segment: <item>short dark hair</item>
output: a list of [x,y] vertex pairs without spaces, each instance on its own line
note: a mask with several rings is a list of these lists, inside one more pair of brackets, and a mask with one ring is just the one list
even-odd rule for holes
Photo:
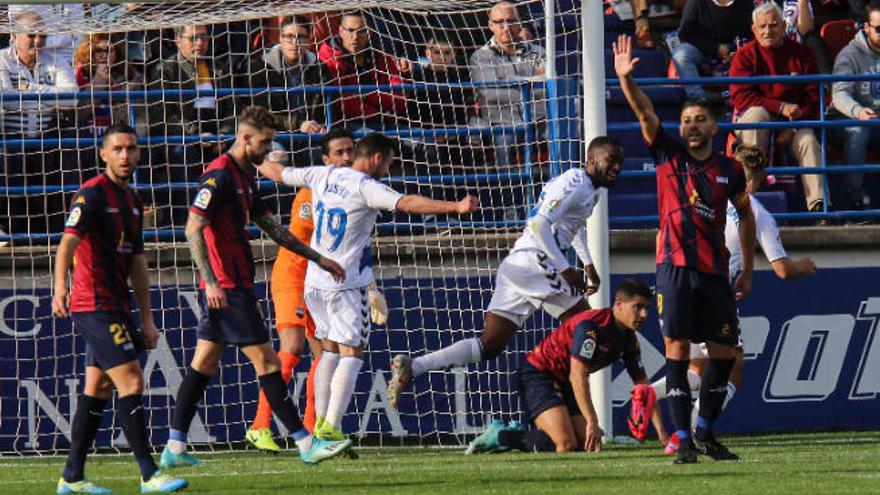
[[595,149],[604,146],[613,146],[622,149],[622,144],[618,141],[614,139],[607,136],[597,136],[591,140],[588,146],[588,154],[592,153]]
[[279,27],[279,31],[283,31],[287,26],[293,25],[303,27],[310,31],[311,23],[303,17],[299,16],[288,16],[284,18]]
[[108,143],[110,136],[117,134],[127,134],[134,135],[136,138],[137,136],[136,130],[131,126],[127,124],[123,123],[115,123],[107,127],[107,128],[102,135],[101,144],[102,147]]
[[682,112],[687,109],[693,107],[697,107],[702,108],[714,121],[715,116],[710,105],[707,100],[703,99],[691,98],[687,98],[682,104],[680,110]]
[[331,142],[337,139],[341,139],[348,138],[354,143],[355,140],[352,132],[346,128],[339,128],[328,131],[322,138],[321,145],[322,155],[329,156],[330,151],[329,147]]
[[428,45],[433,44],[444,44],[449,45],[454,47],[455,46],[452,42],[449,36],[446,31],[442,30],[432,29],[427,37],[426,37]]
[[383,157],[387,157],[396,151],[398,142],[396,140],[381,133],[375,132],[362,137],[355,145],[354,159],[370,158],[376,153],[380,153]]
[[258,130],[272,129],[276,130],[281,127],[276,116],[264,107],[255,105],[244,108],[238,117],[238,125],[248,125]]
[[635,279],[630,278],[622,281],[615,292],[615,298],[623,297],[630,298],[637,296],[641,296],[649,300],[652,299],[653,294],[650,288],[645,284]]
[[865,14],[866,18],[869,17],[872,12],[880,12],[880,0],[873,0],[866,4],[865,10]]

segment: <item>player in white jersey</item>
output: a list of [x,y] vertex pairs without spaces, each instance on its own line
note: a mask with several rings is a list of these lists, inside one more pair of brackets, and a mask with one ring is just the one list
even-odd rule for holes
[[305,300],[316,325],[316,337],[322,340],[323,352],[315,373],[315,436],[322,439],[344,438],[341,423],[354,391],[357,375],[363,363],[363,348],[367,344],[370,328],[370,308],[367,289],[373,282],[370,238],[380,211],[400,211],[417,214],[468,214],[478,207],[478,199],[470,195],[457,202],[439,201],[416,195],[403,195],[375,180],[387,175],[395,154],[395,140],[378,133],[372,133],[359,140],[355,147],[352,167],[327,167],[285,168],[271,162],[259,169],[268,178],[294,187],[309,187],[312,192],[314,228],[310,247],[320,253],[329,253],[344,266],[347,275],[343,283],[324,276],[310,262],[305,281]]
[[[750,195],[751,205],[756,220],[756,238],[777,277],[784,280],[788,280],[815,274],[816,266],[813,260],[808,257],[797,259],[789,258],[781,242],[779,230],[775,220],[754,195],[765,181],[767,177],[765,156],[759,147],[741,145],[736,148],[736,158],[743,166],[747,181],[746,188]],[[739,218],[735,208],[729,204],[727,211],[728,219],[725,232],[726,247],[730,251],[729,266],[729,280],[734,281],[742,269],[742,255],[738,230]],[[704,344],[692,343],[688,373],[688,379],[691,390],[699,390],[701,379],[709,359],[708,352]],[[722,407],[725,408],[742,382],[744,359],[742,344],[736,350],[735,362],[729,379],[727,397]],[[652,413],[652,420],[661,442],[667,444],[666,453],[673,453],[677,447],[677,437],[667,437],[658,406]],[[665,398],[665,377],[651,385],[657,398]]]
[[[531,315],[540,308],[561,321],[590,307],[582,295],[597,292],[600,281],[587,248],[586,221],[596,205],[598,189],[612,187],[619,173],[624,159],[621,145],[606,137],[596,137],[589,145],[585,167],[568,170],[545,185],[537,203],[529,215],[525,230],[498,268],[494,293],[485,315],[484,329],[480,337],[462,340],[440,350],[415,358],[401,354],[394,357],[391,364],[392,377],[388,385],[388,395],[391,406],[397,407],[401,392],[413,379],[429,371],[465,365],[495,358],[504,350],[508,342]],[[569,263],[565,253],[573,246],[583,265],[591,286],[585,286],[583,275]]]

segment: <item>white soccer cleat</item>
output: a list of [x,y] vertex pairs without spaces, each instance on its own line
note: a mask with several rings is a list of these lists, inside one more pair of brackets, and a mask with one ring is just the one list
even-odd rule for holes
[[395,409],[397,409],[402,390],[407,387],[412,379],[412,358],[403,354],[398,354],[392,359],[391,368],[392,377],[388,383],[387,394],[390,404]]

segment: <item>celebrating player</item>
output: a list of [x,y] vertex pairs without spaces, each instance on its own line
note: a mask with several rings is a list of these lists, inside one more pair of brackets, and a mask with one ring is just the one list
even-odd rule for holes
[[306,246],[280,225],[263,203],[256,186],[254,163],[262,162],[274,139],[276,120],[264,107],[246,107],[239,116],[235,142],[229,152],[215,159],[204,171],[185,229],[192,257],[200,273],[200,301],[203,311],[198,327],[198,341],[191,364],[179,389],[169,439],[160,459],[161,467],[192,466],[199,462],[186,451],[186,436],[200,397],[212,376],[218,371],[220,358],[229,343],[238,346],[254,365],[261,387],[273,411],[292,434],[304,462],[312,464],[336,455],[350,446],[350,442],[327,442],[316,439],[304,428],[281,373],[281,362],[272,348],[269,334],[263,323],[254,293],[255,266],[249,243],[248,224],[252,220],[279,245],[310,260],[336,280],[344,280],[345,273],[341,266]]
[[[761,149],[753,146],[741,145],[736,148],[735,158],[742,164],[746,178],[746,188],[750,196],[751,206],[756,222],[756,238],[777,277],[784,280],[789,280],[816,274],[816,266],[813,260],[808,257],[797,259],[789,258],[781,242],[778,227],[772,216],[760,203],[754,195],[766,180],[766,159]],[[729,264],[729,280],[734,281],[742,269],[740,242],[738,229],[739,217],[730,203],[727,210],[728,219],[725,234],[726,245],[731,254]],[[709,358],[705,345],[692,343],[688,373],[688,380],[692,391],[698,390]],[[742,345],[737,345],[735,360],[727,388],[727,396],[722,406],[722,410],[726,407],[742,382],[744,358]],[[660,414],[659,406],[652,412],[652,420],[659,438],[666,446],[666,452],[672,454],[678,449],[679,439],[674,433],[672,437],[667,436]],[[651,385],[658,399],[666,398],[664,377]]]
[[[682,107],[679,131],[684,145],[665,134],[650,101],[633,79],[632,73],[639,59],[632,57],[630,37],[622,35],[614,45],[615,69],[627,100],[639,120],[643,138],[650,147],[656,166],[660,223],[657,244],[657,306],[665,345],[668,401],[676,431],[682,442],[675,460],[677,464],[697,462],[697,451],[718,460],[734,460],[739,458],[716,440],[713,433],[713,424],[719,414],[727,392],[727,385],[739,339],[739,328],[735,301],[746,297],[751,287],[755,242],[755,220],[749,201],[742,165],[713,150],[712,140],[717,131],[717,124],[705,103],[689,100]],[[691,341],[706,342],[710,359],[700,392],[700,408],[693,438],[690,427],[691,406],[687,373]],[[738,214],[743,268],[732,289],[727,280],[728,252],[724,244],[724,236],[728,199]]]
[[[118,393],[118,420],[141,470],[141,493],[166,493],[186,488],[188,481],[161,474],[153,460],[145,424],[142,400],[143,376],[138,358],[143,350],[155,348],[159,336],[152,317],[147,264],[143,250],[142,223],[143,203],[129,186],[129,181],[139,161],[140,153],[134,128],[116,123],[104,131],[99,155],[107,165],[104,173],[86,182],[74,196],[56,259],[52,307],[55,317],[71,316],[75,328],[86,340],[85,385],[71,425],[71,446],[57,491],[60,495],[73,493],[110,494],[111,490],[95,485],[84,477],[84,467],[87,455],[96,437],[105,408],[115,386]],[[129,289],[126,282],[130,278],[139,315],[141,331],[137,329],[131,317]],[[73,286],[68,308],[67,273],[74,259]]]
[[647,318],[652,295],[649,288],[637,280],[629,279],[623,281],[616,291],[613,308],[580,312],[567,320],[540,343],[522,359],[515,376],[520,403],[526,418],[539,429],[527,431],[516,423],[506,426],[498,419],[470,443],[466,453],[503,451],[513,449],[529,452],[565,452],[582,449],[588,452],[601,452],[603,431],[601,430],[592,401],[589,384],[589,375],[621,359],[634,383],[649,384],[642,362],[638,338],[635,333]]
[[439,201],[416,195],[403,195],[375,180],[386,175],[395,155],[395,141],[381,134],[373,133],[361,138],[355,147],[354,162],[351,168],[333,167],[281,168],[278,164],[264,164],[259,170],[269,178],[295,187],[309,187],[312,191],[316,225],[311,245],[319,253],[336,256],[343,262],[348,276],[344,282],[329,277],[310,262],[307,274],[305,298],[316,325],[316,334],[322,341],[324,350],[315,375],[315,402],[316,414],[315,435],[319,438],[346,438],[339,428],[352,397],[358,372],[363,364],[363,348],[367,341],[370,329],[367,287],[373,283],[370,239],[379,211],[400,211],[418,214],[468,214],[477,208],[478,200],[470,195],[457,202]]
[[[392,375],[387,391],[391,406],[397,407],[402,390],[415,378],[429,371],[465,365],[495,358],[528,318],[540,307],[563,322],[573,315],[590,308],[583,295],[595,293],[600,282],[588,251],[585,225],[595,206],[599,187],[610,188],[615,182],[623,162],[623,151],[618,143],[606,137],[597,137],[590,142],[585,169],[573,168],[553,179],[545,185],[536,206],[530,213],[526,228],[511,252],[501,263],[497,272],[495,290],[486,312],[484,330],[479,338],[466,339],[431,353],[413,359],[403,354],[394,356],[391,367]],[[583,275],[570,265],[566,257],[569,247],[574,247],[592,285],[585,287]]]
[[[304,300],[304,285],[308,260],[282,248],[279,252],[272,271],[271,289],[276,315],[276,326],[280,340],[279,356],[282,376],[285,382],[289,382],[293,372],[300,360],[304,342],[307,338],[313,356],[306,385],[307,402],[303,423],[312,432],[314,428],[314,373],[322,351],[320,341],[315,338],[315,326]],[[322,145],[322,160],[326,166],[351,166],[355,142],[350,131],[338,128],[324,135]],[[271,430],[272,410],[265,396],[261,393],[255,418],[245,438],[258,449],[273,452],[280,452],[280,448],[274,440]],[[296,195],[291,210],[290,232],[303,243],[310,243],[313,230],[311,192],[309,188],[301,188]],[[371,293],[371,301],[382,302],[385,298],[377,291]],[[375,311],[381,311],[382,307],[377,307]],[[379,323],[385,323],[379,316]]]

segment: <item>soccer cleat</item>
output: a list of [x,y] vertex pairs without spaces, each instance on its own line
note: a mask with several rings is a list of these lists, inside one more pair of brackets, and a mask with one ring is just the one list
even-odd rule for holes
[[520,422],[518,421],[510,421],[506,427],[504,428],[508,431],[517,431],[522,432],[526,431],[526,426]]
[[262,451],[272,453],[280,453],[281,449],[275,441],[272,432],[270,428],[263,428],[258,430],[250,429],[246,432],[246,440],[254,447]]
[[75,482],[66,482],[62,476],[59,480],[56,492],[57,495],[80,494],[105,495],[109,495],[113,493],[112,490],[98,486],[84,478],[83,480]]
[[647,437],[651,414],[656,398],[656,394],[651,386],[643,384],[635,384],[631,391],[631,410],[628,419],[628,424],[630,431],[635,439],[643,443]]
[[[332,441],[341,441],[348,440],[347,436],[342,432],[332,427],[329,423],[322,421],[320,425],[315,428],[314,436],[318,439]],[[356,460],[359,459],[359,454],[352,448],[350,447],[343,452],[342,451],[341,457],[352,460]]]
[[697,451],[691,439],[684,439],[686,440],[681,440],[673,462],[675,464],[686,464],[697,463]]
[[180,454],[175,454],[170,451],[166,445],[161,455],[159,466],[162,469],[167,469],[181,467],[188,467],[197,466],[201,463],[194,457],[187,452],[184,452]]
[[400,397],[402,392],[409,384],[412,378],[412,358],[403,354],[398,354],[393,359],[391,365],[391,378],[388,383],[387,394],[390,404],[395,409],[397,409]]
[[346,450],[351,448],[351,441],[347,439],[339,441],[322,440],[313,436],[312,444],[308,451],[304,452],[300,451],[300,458],[306,464],[315,465],[322,461],[326,460],[340,454]]
[[501,452],[509,449],[499,445],[499,433],[506,428],[505,424],[499,420],[493,420],[487,428],[479,435],[470,442],[464,453],[466,455],[471,455],[475,453],[492,452]]
[[155,493],[169,493],[179,491],[187,487],[188,485],[188,481],[181,478],[175,478],[157,471],[153,475],[147,482],[141,481],[140,490],[142,494]]
[[732,453],[728,448],[723,445],[713,436],[709,436],[705,441],[700,441],[694,437],[694,445],[697,452],[710,457],[717,461],[727,461],[738,460],[741,458],[736,454]]
[[680,444],[679,438],[677,433],[673,433],[669,440],[664,449],[664,454],[669,455],[674,455],[678,451]]

